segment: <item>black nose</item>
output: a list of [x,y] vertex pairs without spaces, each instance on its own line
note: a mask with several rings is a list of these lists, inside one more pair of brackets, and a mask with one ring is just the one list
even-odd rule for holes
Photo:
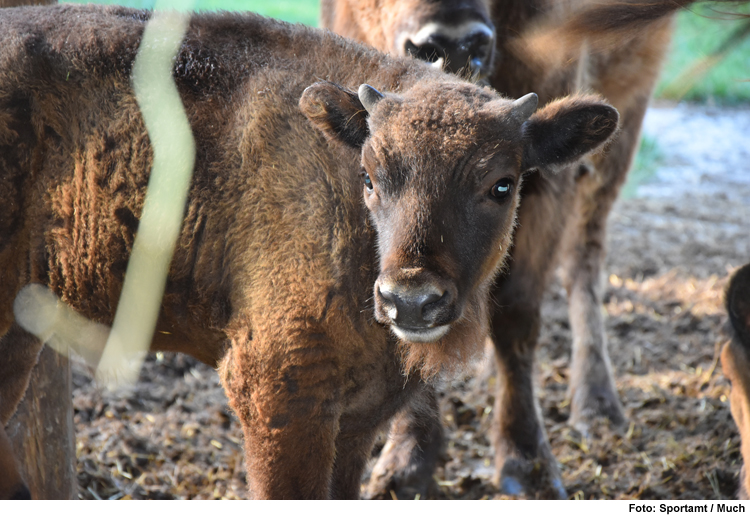
[[467,68],[472,77],[483,74],[489,69],[493,50],[493,37],[485,31],[478,31],[459,38],[451,38],[438,33],[430,35],[420,43],[416,43],[407,38],[404,45],[406,54],[421,60],[434,63],[441,59],[445,61],[444,68],[451,73],[456,73]]
[[401,289],[397,292],[383,285],[379,291],[385,309],[394,324],[408,328],[425,328],[435,322],[429,306],[439,301],[445,296],[445,292],[441,292],[434,288],[425,289],[421,288],[413,292]]

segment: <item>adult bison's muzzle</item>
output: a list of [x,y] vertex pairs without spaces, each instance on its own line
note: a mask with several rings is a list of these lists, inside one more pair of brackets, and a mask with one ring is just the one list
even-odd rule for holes
[[460,73],[471,78],[483,78],[488,75],[492,67],[495,48],[495,35],[494,28],[488,23],[476,21],[472,21],[461,24],[446,24],[430,23],[423,26],[414,34],[407,33],[396,37],[404,42],[402,54],[439,65],[451,73]]
[[428,343],[437,341],[448,333],[450,326],[461,314],[456,305],[456,288],[433,274],[421,269],[403,269],[394,277],[380,277],[374,286],[375,315],[378,322],[389,325],[395,335],[404,341],[418,343]]

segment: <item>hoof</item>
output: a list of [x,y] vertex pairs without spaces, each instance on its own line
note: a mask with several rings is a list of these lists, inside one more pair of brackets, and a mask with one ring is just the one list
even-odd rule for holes
[[29,490],[25,485],[17,489],[10,498],[10,500],[31,500],[32,498]]
[[416,452],[405,452],[404,446],[395,446],[389,442],[385,447],[372,471],[370,479],[364,493],[364,499],[381,499],[389,500],[395,498],[401,500],[413,500],[417,498],[427,498],[432,492],[434,488],[433,473],[434,465],[427,463]]
[[518,459],[508,459],[504,463],[500,473],[498,486],[502,494],[518,497],[537,499],[567,499],[568,495],[563,485],[561,477],[555,461],[542,460],[530,461]]
[[418,498],[426,498],[436,490],[433,476],[438,460],[443,440],[443,435],[436,398],[433,391],[429,391],[422,393],[424,406],[418,406],[397,417],[392,424],[388,440],[382,450],[377,462],[373,468],[369,482],[364,492],[365,499],[388,499],[411,500]]
[[587,385],[576,389],[571,399],[571,412],[569,420],[569,424],[584,435],[588,435],[588,431],[593,422],[598,419],[605,418],[615,427],[623,427],[627,422],[623,409],[616,391],[609,383],[595,387]]

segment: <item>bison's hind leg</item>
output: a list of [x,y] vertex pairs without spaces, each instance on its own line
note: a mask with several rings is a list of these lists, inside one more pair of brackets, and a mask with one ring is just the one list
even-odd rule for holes
[[20,475],[11,447],[10,442],[5,432],[5,427],[15,411],[27,388],[31,373],[42,347],[41,341],[14,323],[6,333],[0,339],[0,499],[31,499],[29,492]]

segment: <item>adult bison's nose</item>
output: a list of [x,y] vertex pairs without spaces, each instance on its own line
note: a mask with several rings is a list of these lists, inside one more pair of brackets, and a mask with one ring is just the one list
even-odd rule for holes
[[482,78],[489,74],[492,64],[495,43],[494,30],[483,23],[474,21],[456,26],[432,23],[425,25],[416,33],[412,35],[407,35],[403,41],[404,53],[424,61],[435,63],[452,73],[462,73],[467,72],[472,79]]
[[376,286],[376,315],[379,320],[390,325],[396,335],[402,339],[415,342],[431,342],[440,339],[449,329],[451,296],[449,292],[433,283],[422,284],[417,286],[400,284],[396,282],[386,281],[380,281]]

